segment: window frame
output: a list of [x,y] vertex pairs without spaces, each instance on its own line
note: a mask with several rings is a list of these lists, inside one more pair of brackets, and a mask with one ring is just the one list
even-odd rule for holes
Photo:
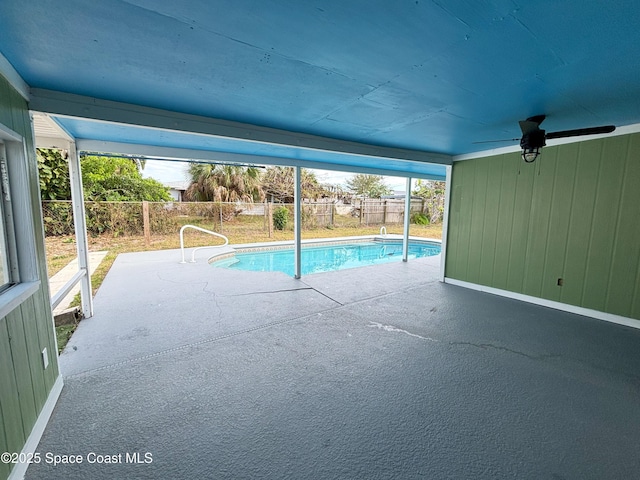
[[[8,179],[6,155],[4,141],[0,136],[0,266],[2,273],[0,276],[0,294],[8,289],[15,283],[16,277],[15,265],[16,265],[13,245],[15,244],[15,238],[12,219],[10,211],[10,194],[8,186]],[[9,215],[4,215],[6,211]]]
[[37,260],[31,191],[29,183],[28,158],[25,139],[0,122],[0,141],[2,145],[0,152],[4,165],[0,171],[0,180],[3,192],[0,198],[2,205],[2,219],[5,229],[7,261],[9,268],[9,281],[0,291],[0,319],[6,316],[40,288],[40,277]]

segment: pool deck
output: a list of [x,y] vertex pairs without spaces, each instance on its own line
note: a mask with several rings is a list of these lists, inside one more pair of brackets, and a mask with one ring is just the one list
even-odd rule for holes
[[[439,256],[307,276],[297,280],[283,274],[214,269],[205,262],[211,251],[199,251],[196,264],[180,264],[180,250],[120,254],[95,297],[95,317],[83,321],[59,360],[66,384],[37,451],[43,454],[83,454],[85,461],[78,465],[31,465],[25,479],[194,479],[411,479],[415,478],[632,479],[640,470],[640,330],[633,329],[438,282]],[[89,464],[86,454],[121,455],[122,464]],[[142,463],[126,463],[126,453],[140,453]]]

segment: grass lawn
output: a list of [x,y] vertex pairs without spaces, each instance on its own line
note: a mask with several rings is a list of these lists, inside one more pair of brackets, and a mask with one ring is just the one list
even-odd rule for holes
[[[94,296],[119,253],[171,249],[176,249],[180,247],[178,231],[170,235],[152,235],[150,245],[146,244],[143,236],[122,236],[104,235],[88,238],[90,251],[109,251],[92,276],[92,284]],[[244,216],[225,223],[221,231],[220,225],[201,223],[197,225],[228,236],[230,245],[236,244],[288,240],[294,240],[293,230],[275,231],[270,239],[262,217],[254,217]],[[45,238],[49,278],[51,277],[76,257],[76,244],[73,236],[58,236]],[[341,237],[378,234],[380,230],[380,225],[360,225],[356,219],[347,219],[340,227],[303,229],[302,239]],[[219,240],[209,235],[193,230],[186,230],[185,235],[185,248],[216,244]],[[440,239],[442,234],[442,225],[412,225],[409,232],[413,236]],[[56,327],[58,336],[59,350],[62,351],[74,330],[75,326]],[[403,225],[386,225],[387,234],[403,234]],[[72,305],[81,304],[77,295]]]

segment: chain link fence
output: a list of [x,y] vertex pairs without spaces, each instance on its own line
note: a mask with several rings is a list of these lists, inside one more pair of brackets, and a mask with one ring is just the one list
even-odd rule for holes
[[[276,208],[285,207],[288,211],[289,222],[285,228],[292,230],[294,204],[240,203],[202,202],[85,202],[87,230],[90,235],[110,234],[115,236],[128,235],[143,235],[146,227],[152,235],[174,234],[185,224],[197,225],[224,231],[225,225],[246,223],[266,231],[272,223],[271,215]],[[302,205],[302,223],[303,229],[330,227],[348,227],[361,225],[394,224],[404,222],[404,200],[394,199],[367,199],[354,201],[353,205],[339,202],[309,203],[305,201]],[[45,236],[73,235],[74,229],[72,205],[70,201],[42,201]],[[411,214],[426,213],[427,204],[421,199],[411,199]]]

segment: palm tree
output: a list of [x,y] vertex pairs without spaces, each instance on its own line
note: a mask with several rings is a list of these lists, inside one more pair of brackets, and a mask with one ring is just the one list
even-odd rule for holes
[[190,201],[241,202],[264,201],[264,194],[260,181],[260,169],[253,167],[246,167],[230,165],[210,164],[191,163],[189,167],[189,174],[191,178],[191,183],[185,192],[185,198]]
[[[276,166],[267,168],[262,176],[262,184],[265,192],[271,199],[285,203],[294,203],[294,169],[290,167]],[[316,200],[320,197],[331,194],[318,182],[316,175],[312,172],[303,168],[301,171],[301,183],[302,197],[306,199],[312,199]]]

